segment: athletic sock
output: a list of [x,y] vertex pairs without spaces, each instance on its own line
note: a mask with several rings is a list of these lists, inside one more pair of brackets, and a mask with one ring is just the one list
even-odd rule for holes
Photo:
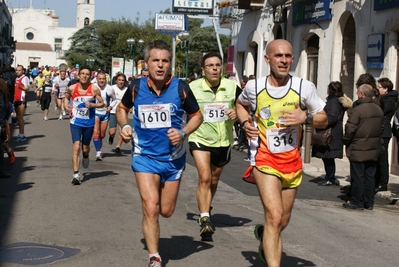
[[161,259],[159,252],[155,253],[157,254],[149,254],[149,259],[153,258],[151,257],[156,257],[160,259]]
[[200,213],[200,216],[201,218],[206,217],[210,217],[210,216],[209,212],[205,212],[207,213]]
[[96,150],[96,151],[100,151],[101,149],[101,144],[100,140],[98,136],[93,136],[93,143]]

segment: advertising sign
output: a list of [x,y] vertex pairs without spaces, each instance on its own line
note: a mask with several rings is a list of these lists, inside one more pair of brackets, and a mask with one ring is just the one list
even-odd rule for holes
[[383,68],[384,62],[384,48],[385,34],[374,34],[368,36],[367,46],[367,68]]
[[163,31],[180,32],[185,30],[186,29],[185,22],[185,15],[179,14],[165,14],[157,13],[155,18],[155,29],[158,30]]
[[172,0],[172,9],[173,13],[178,14],[178,13],[182,14],[213,15],[214,4],[214,0]]
[[399,6],[399,0],[374,0],[374,10],[380,10],[394,8],[398,8]]
[[125,62],[123,58],[113,57],[112,56],[111,72],[111,76],[113,76],[118,72],[124,73],[126,76],[126,78],[128,78],[135,75],[133,63],[135,63],[131,60],[126,60]]
[[332,17],[330,5],[332,0],[301,0],[299,1],[295,1],[293,5],[293,25],[295,26],[297,25],[326,20],[330,20]]

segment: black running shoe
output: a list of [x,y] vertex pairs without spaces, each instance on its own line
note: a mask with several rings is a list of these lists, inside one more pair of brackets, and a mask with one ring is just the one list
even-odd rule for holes
[[114,140],[114,136],[109,136],[108,140],[108,144],[111,145],[112,145]]
[[117,148],[114,150],[114,152],[117,156],[121,156],[122,154],[122,152],[120,148],[119,147],[115,147]]
[[200,231],[201,241],[213,241],[212,236],[213,235],[215,230],[213,226],[212,225],[210,218],[206,216],[199,219],[198,218],[198,222],[200,225]]

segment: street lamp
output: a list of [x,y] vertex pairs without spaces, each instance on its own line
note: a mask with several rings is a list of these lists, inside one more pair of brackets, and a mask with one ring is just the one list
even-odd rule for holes
[[185,49],[185,76],[187,82],[188,76],[188,52],[189,54],[188,40],[190,36],[189,32],[185,31],[178,33],[178,36],[181,41],[181,48],[184,49]]
[[131,49],[133,65],[133,70],[134,70],[132,74],[133,75],[137,72],[135,66],[135,62],[134,58],[136,53],[140,53],[142,50],[144,42],[142,39],[139,39],[137,43],[139,44],[136,47],[136,42],[134,38],[129,38],[128,40],[127,38],[127,43],[130,49]]

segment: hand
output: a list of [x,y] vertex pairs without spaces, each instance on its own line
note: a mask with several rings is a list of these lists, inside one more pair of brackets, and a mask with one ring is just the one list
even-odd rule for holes
[[132,138],[132,133],[133,131],[131,127],[127,127],[127,125],[122,131],[121,129],[120,136],[121,136],[123,141],[126,143],[130,142]]
[[230,110],[226,110],[225,113],[231,120],[236,120],[237,116],[236,117],[236,113],[234,109],[228,109]]
[[85,102],[85,107],[87,108],[91,108],[91,104],[93,103],[90,102]]
[[279,119],[283,125],[290,126],[299,125],[304,123],[306,119],[306,112],[302,110],[299,106],[299,103],[295,103],[295,109],[293,110],[281,110],[282,115],[279,118]]
[[175,146],[179,144],[183,140],[182,133],[180,130],[172,128],[169,128],[167,134],[168,138],[171,144]]
[[247,122],[245,122],[242,126],[245,131],[248,140],[249,139],[257,139],[259,135],[259,132],[257,128],[255,127],[254,126],[253,122],[252,117],[249,116]]

